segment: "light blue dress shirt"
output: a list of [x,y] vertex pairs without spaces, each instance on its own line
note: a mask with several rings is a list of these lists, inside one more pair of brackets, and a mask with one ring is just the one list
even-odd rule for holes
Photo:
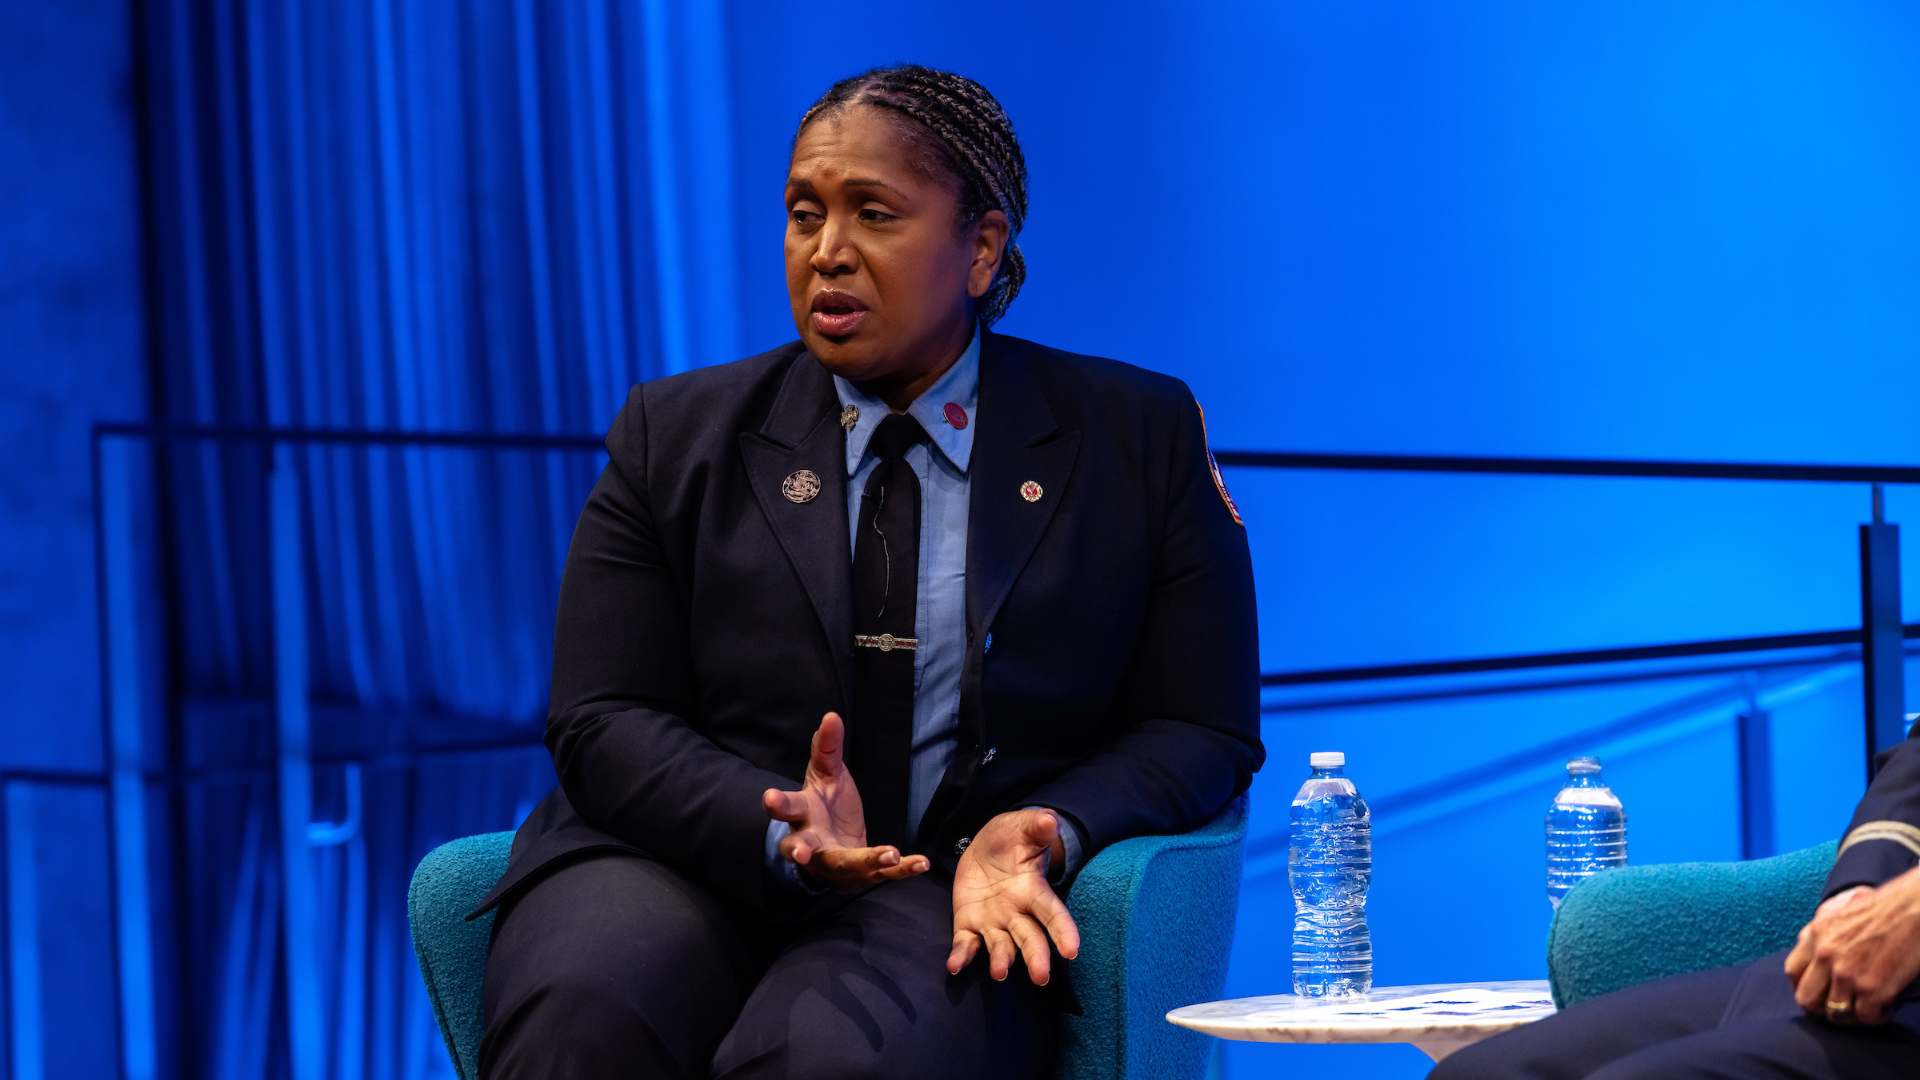
[[[961,686],[967,646],[965,583],[970,494],[969,470],[977,421],[979,378],[979,336],[977,332],[958,360],[905,410],[926,430],[929,439],[908,449],[904,459],[915,474],[921,490],[921,525],[915,629],[919,644],[914,653],[914,699],[907,812],[910,831],[916,830],[958,747]],[[868,449],[871,438],[891,408],[882,400],[836,374],[833,378],[841,405],[857,408],[858,417],[846,434],[848,536],[857,536],[859,511],[866,483],[879,461]],[[785,822],[770,822],[766,845],[770,868],[791,881],[798,881],[796,868],[779,854],[778,845],[791,829]],[[1060,815],[1066,857],[1052,875],[1057,878],[1077,866],[1082,843],[1077,827]],[[959,406],[965,426],[955,426],[946,414],[949,403]]]

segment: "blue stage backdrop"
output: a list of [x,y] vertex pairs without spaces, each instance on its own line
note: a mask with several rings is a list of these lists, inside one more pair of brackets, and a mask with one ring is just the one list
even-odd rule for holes
[[[1018,126],[1033,175],[1028,284],[1003,329],[1180,375],[1206,407],[1216,448],[1920,464],[1920,207],[1920,15],[1902,3],[1612,5],[1585,11],[1531,4],[910,4],[857,17],[784,3],[143,0],[0,11],[0,245],[0,445],[6,449],[0,630],[13,709],[0,757],[2,1076],[405,1078],[451,1075],[415,974],[403,916],[407,874],[435,842],[511,825],[552,778],[538,739],[559,560],[599,458],[591,449],[310,447],[106,439],[96,502],[86,430],[95,421],[597,435],[634,381],[729,359],[791,338],[780,265],[781,185],[794,120],[834,78],[907,59],[970,73],[1001,97]],[[1566,755],[1597,751],[1629,810],[1634,861],[1732,857],[1832,838],[1862,786],[1858,669],[1760,654],[1710,674],[1497,694],[1486,677],[1271,693],[1230,994],[1282,992],[1289,981],[1284,809],[1311,749],[1343,749],[1376,818],[1375,945],[1380,984],[1544,975],[1540,821]],[[1854,530],[1869,510],[1859,486],[1228,471],[1256,553],[1264,668],[1274,671],[1848,627],[1860,620]],[[1219,1063],[1227,1076],[1422,1076],[1413,1049],[1232,1046]],[[1764,715],[1772,824],[1743,840],[1736,728]],[[1888,517],[1920,526],[1920,491],[1892,489]],[[119,761],[106,760],[101,713],[111,699]],[[1907,611],[1920,591],[1909,527]],[[110,821],[105,769],[121,776]]]

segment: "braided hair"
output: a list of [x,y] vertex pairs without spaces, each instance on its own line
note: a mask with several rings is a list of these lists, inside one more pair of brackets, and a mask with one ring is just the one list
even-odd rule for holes
[[929,175],[947,175],[958,181],[960,208],[956,227],[965,229],[991,210],[1001,210],[1009,224],[1009,243],[994,281],[980,302],[979,319],[988,327],[1002,316],[1026,278],[1025,258],[1016,242],[1027,211],[1027,169],[1010,120],[997,100],[979,83],[960,75],[915,65],[875,69],[837,82],[802,116],[794,140],[816,120],[859,104],[879,108],[907,121],[900,128],[917,154],[916,166]]

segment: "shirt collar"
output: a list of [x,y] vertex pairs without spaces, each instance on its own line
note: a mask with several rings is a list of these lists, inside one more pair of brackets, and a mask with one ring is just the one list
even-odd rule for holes
[[[976,331],[965,350],[950,368],[909,406],[906,412],[920,422],[933,445],[963,474],[968,471],[977,416],[980,334]],[[837,374],[832,377],[842,407],[853,406],[858,410],[858,418],[846,433],[846,471],[850,477],[858,471],[874,431],[891,410],[885,402]],[[965,426],[956,428],[947,416],[948,404],[958,405]]]

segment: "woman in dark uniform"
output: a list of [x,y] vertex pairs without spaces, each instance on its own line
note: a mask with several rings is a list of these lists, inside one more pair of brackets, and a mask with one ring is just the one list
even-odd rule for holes
[[1199,407],[1176,379],[991,333],[1026,277],[1016,240],[1027,213],[1025,161],[1004,110],[977,82],[917,66],[872,71],[835,85],[800,121],[785,187],[787,283],[800,340],[766,354],[636,387],[608,436],[609,461],[579,521],[562,582],[548,738],[560,784],[519,829],[509,871],[481,909],[500,908],[487,972],[482,1070],[487,1076],[1043,1076],[1051,1067],[1055,976],[1078,952],[1078,932],[1061,897],[1084,860],[1125,836],[1186,831],[1216,815],[1260,766],[1254,602],[1244,528],[1207,451]]

